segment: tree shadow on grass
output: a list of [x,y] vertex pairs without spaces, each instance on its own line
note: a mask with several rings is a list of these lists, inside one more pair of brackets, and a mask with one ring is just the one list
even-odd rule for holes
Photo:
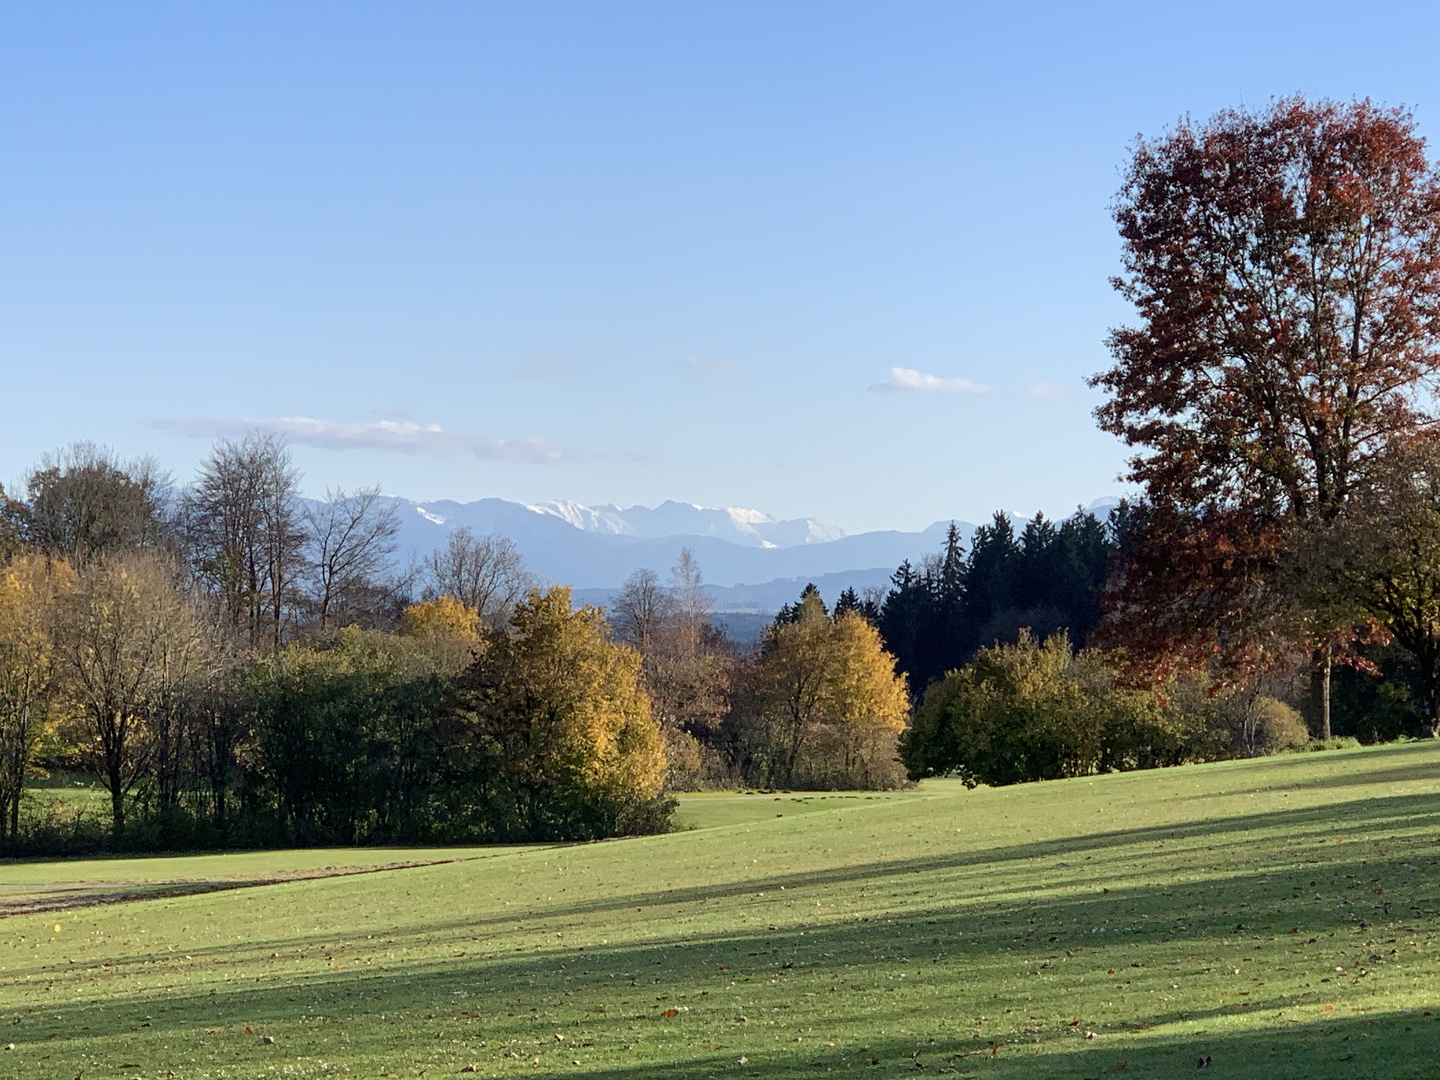
[[[1037,1058],[1018,1016],[982,1039],[921,1046],[921,1061],[967,1053],[935,1068],[965,1065],[988,1077],[1082,1075],[1054,1068],[1089,1069],[1130,1059],[1134,1076],[1145,1061],[1174,1073],[1178,1051],[1195,1040],[1125,1035],[1135,1026],[1202,1028],[1223,1018],[1320,1007],[1326,995],[1345,1006],[1367,1000],[1358,980],[1270,998],[1259,984],[1249,1006],[1212,1007],[1221,986],[1239,991],[1226,956],[1251,947],[1250,929],[1266,931],[1272,950],[1282,941],[1286,961],[1327,973],[1372,956],[1366,928],[1326,900],[1295,901],[1263,871],[1224,879],[1224,888],[1254,900],[1243,929],[1200,888],[1189,898],[1142,887],[1046,900],[1032,923],[1014,904],[940,903],[873,921],[667,935],[632,945],[561,947],[480,957],[432,957],[383,972],[267,970],[228,946],[193,951],[194,965],[165,972],[152,966],[176,960],[165,951],[134,956],[124,965],[152,984],[144,993],[55,1002],[37,985],[28,1007],[83,1052],[144,1026],[164,1040],[212,1027],[295,1023],[307,1008],[363,1026],[387,1015],[405,1027],[438,1014],[446,1025],[462,1014],[537,1053],[550,1044],[551,1025],[587,1023],[612,1048],[636,1028],[661,1023],[664,1009],[650,1000],[656,991],[686,995],[716,1032],[733,1021],[729,1003],[738,983],[800,1003],[785,1019],[823,1029],[831,1068],[853,1031],[910,1023],[953,1034],[971,1012],[1051,1012]],[[1105,980],[1105,966],[1124,967],[1124,1015],[1077,1016],[1073,1031],[1054,1015],[1077,1007],[1066,990]],[[606,1069],[592,1075],[686,1076],[739,1067],[726,1051],[647,1071]],[[765,1049],[765,1076],[813,1075],[808,1040],[792,1050]],[[275,938],[264,946],[282,952],[305,948],[316,967],[326,944],[343,945],[354,934]],[[1277,1020],[1277,1060],[1321,1061],[1298,1052],[1290,1025]],[[893,1040],[868,1052],[891,1069],[918,1044]],[[71,968],[50,979],[69,999],[94,972]],[[399,938],[433,936],[469,928],[438,920]],[[1183,978],[1190,992],[1166,1003],[1145,994],[1167,993],[1173,978]],[[1332,875],[1362,867],[1359,858],[1332,861],[1325,871]],[[714,1038],[761,1061],[736,1033]],[[176,992],[175,984],[199,972],[207,988]],[[591,1016],[596,1001],[634,1007]],[[920,997],[921,984],[945,989],[939,1000]],[[1243,1040],[1222,1050],[1224,1061],[1238,1060]],[[1185,952],[1198,958],[1194,966],[1170,967]],[[1216,1043],[1202,1041],[1199,1053],[1217,1056]],[[1357,1076],[1413,1075],[1405,1072],[1355,1072]],[[95,991],[110,994],[127,984],[118,981]],[[899,985],[893,973],[903,970],[911,981]],[[987,1058],[990,1041],[1007,1045]],[[1111,1045],[1125,1048],[1107,1064]],[[860,1051],[852,1039],[848,1067]],[[700,992],[711,994],[702,1014]],[[1292,921],[1304,931],[1286,935]]]
[[1395,765],[1353,773],[1307,779],[1303,785],[1304,789],[1320,788],[1325,789],[1420,781],[1440,781],[1440,761],[1433,760],[1433,756],[1428,762]]
[[[542,924],[552,929],[581,918],[648,910],[649,920],[664,927],[664,908],[720,899],[768,894],[864,886],[878,890],[920,884],[917,877],[980,870],[1017,861],[1073,857],[1159,841],[1196,841],[1193,848],[1148,853],[1146,859],[1181,858],[1191,879],[1179,885],[1196,893],[1282,897],[1291,888],[1278,878],[1289,874],[1300,887],[1314,873],[1355,878],[1372,875],[1376,867],[1360,853],[1298,870],[1288,853],[1278,861],[1275,850],[1256,845],[1250,867],[1228,869],[1212,883],[1194,877],[1199,852],[1215,859],[1213,837],[1253,830],[1335,830],[1333,814],[1314,808],[1254,815],[1241,820],[1215,823],[1146,827],[976,852],[963,852],[857,865],[711,885],[621,894],[572,903],[516,908],[492,915],[438,918],[389,931],[395,941],[451,936],[460,944],[480,942],[479,935],[519,923]],[[1100,926],[1114,921],[1116,913],[1139,906],[1163,908],[1170,916],[1162,928],[1171,933],[1176,923],[1187,923],[1192,931],[1241,923],[1261,927],[1254,912],[1215,913],[1212,900],[1183,904],[1173,888],[1116,886],[1096,896],[1098,865],[1076,865],[1073,886],[1051,867],[1037,867],[1037,876],[1014,891],[997,894],[993,881],[981,879],[968,888],[937,880],[932,887],[945,889],[947,901],[904,910],[877,893],[874,901],[885,909],[877,918],[990,918],[981,907],[1015,909],[1040,904],[1051,916]],[[1342,917],[1334,898],[1321,902],[1290,899],[1269,921],[1282,930],[1296,924],[1310,931],[1337,928],[1364,918],[1407,917],[1440,909],[1440,882],[1431,881],[1403,896],[1393,891],[1381,898],[1353,888],[1345,899],[1351,911]],[[1440,825],[1440,812],[1428,796],[1407,796],[1367,801],[1347,807],[1346,831]],[[264,949],[322,951],[354,941],[356,930],[266,938]],[[739,926],[717,933],[658,934],[645,949],[695,945],[754,933],[754,927]],[[801,919],[771,934],[803,931],[813,936],[835,933],[835,925]],[[234,956],[235,946],[190,947],[187,951],[196,958]],[[173,959],[173,954],[136,954],[121,963],[141,966]],[[842,925],[862,930],[870,921],[859,913]],[[1114,878],[1123,878],[1124,864],[1109,868]],[[1047,888],[1052,895],[1034,895]]]
[[[1312,936],[1316,955],[1293,961],[1326,972],[1371,951],[1363,919],[1380,920],[1398,934],[1400,919],[1431,919],[1387,879],[1383,896],[1370,892],[1370,879],[1381,871],[1369,848],[1327,848],[1323,864],[1301,868],[1275,850],[1315,832],[1326,843],[1338,825],[1335,807],[1278,811],[1213,822],[1152,826],[976,852],[957,852],[703,887],[632,893],[481,918],[435,917],[391,932],[397,944],[499,949],[481,938],[499,923],[525,922],[531,939],[584,917],[645,908],[647,941],[619,946],[547,944],[484,956],[432,956],[386,971],[335,972],[319,963],[323,950],[354,945],[358,931],[267,938],[262,948],[305,957],[305,968],[256,962],[261,945],[189,947],[195,963],[166,970],[177,958],[161,951],[126,956],[116,974],[53,965],[11,969],[7,977],[33,979],[22,1011],[40,1015],[77,1050],[98,1051],[146,1024],[152,1036],[194,1037],[207,1026],[297,1022],[304,1007],[344,1014],[361,1026],[388,1012],[392,1018],[479,1011],[485,1023],[538,1051],[544,1033],[528,1012],[632,995],[636,1014],[587,1017],[608,1043],[622,1042],[631,1025],[659,1024],[647,997],[653,990],[711,994],[711,1010],[736,980],[807,986],[830,1004],[809,1021],[837,1045],[811,1057],[810,1044],[747,1051],[767,1076],[817,1076],[847,1051],[846,1068],[860,1068],[848,1033],[900,1023],[907,1014],[953,1036],[960,1016],[992,1005],[969,1000],[979,986],[1015,1003],[1042,997],[1051,1013],[1065,1007],[1066,980],[1122,958],[1146,966],[1122,973],[1134,1006],[1126,1012],[1159,1030],[1130,1037],[1112,1021],[1080,1018],[1098,1038],[1047,1029],[1028,1050],[1017,1031],[989,1030],[981,1048],[972,1040],[936,1044],[897,1040],[867,1047],[875,1076],[916,1063],[984,1077],[1102,1076],[1123,1060],[1129,1075],[1175,1076],[1199,1037],[1165,1033],[1183,1023],[1188,1031],[1238,1011],[1196,1009],[1194,997],[1160,1007],[1134,995],[1171,982],[1157,965],[1188,951],[1200,958],[1186,976],[1197,988],[1218,989],[1223,972],[1199,969],[1221,951],[1248,948],[1251,932],[1265,933],[1272,947],[1293,926],[1283,949],[1303,954]],[[1210,849],[1256,830],[1271,832],[1277,843],[1257,846],[1248,866],[1235,860],[1212,880],[1191,880],[1178,891],[1145,884],[1117,887],[1097,896],[1096,866],[1082,868],[1087,877],[1042,898],[987,895],[948,878],[995,865],[1168,841],[1154,857],[1195,861],[1180,839]],[[1214,1059],[1217,1076],[1428,1076],[1392,1053],[1365,1020],[1294,1026],[1278,1020],[1260,1033],[1228,1034],[1195,1050]],[[785,914],[785,928],[749,926],[667,931],[665,906],[766,891],[787,888],[875,887],[880,915],[825,922]],[[1346,832],[1410,830],[1440,820],[1429,796],[1399,796],[1347,804],[1339,821]],[[727,1049],[650,1066],[593,1071],[556,1061],[567,1076],[750,1076]],[[906,988],[879,981],[908,959],[906,972],[945,986],[953,998],[909,1007]],[[1280,1001],[1254,997],[1251,1011],[1318,1007],[1322,992],[1353,1004],[1369,991],[1332,985]],[[1433,1020],[1411,1020],[1412,1032],[1393,1035],[1429,1063],[1436,1061]],[[1411,889],[1426,900],[1438,887],[1428,871]],[[1227,913],[1221,893],[1249,905]],[[68,1001],[48,1001],[47,979]],[[1327,878],[1317,899],[1308,878]],[[149,988],[135,993],[130,978],[143,978]],[[1042,977],[1040,965],[1052,957],[1057,964]],[[90,986],[95,1000],[76,1000]]]
[[[846,1070],[879,1077],[921,1071],[990,1080],[1033,1078],[1171,1077],[1189,1073],[1205,1061],[1208,1075],[1261,1080],[1344,1077],[1402,1080],[1434,1078],[1440,1054],[1440,1018],[1413,1011],[1333,1014],[1301,1020],[1272,1017],[1235,1031],[1233,1010],[1195,1011],[1184,1020],[1091,1032],[1087,1025],[1049,1024],[1019,1032],[963,1037],[957,1017],[924,1017],[899,1007],[881,1021],[889,1030],[908,1022],[910,1034],[877,1035],[860,1030],[875,1017],[844,1013],[780,1031],[715,1026],[690,1034],[688,1050],[657,1054],[653,1034],[664,1021],[652,1007],[652,1014],[597,1021],[608,1057],[621,1061],[590,1067],[584,1059],[597,1052],[576,1041],[557,1045],[549,1031],[576,1028],[547,1019],[522,1032],[497,1034],[490,1017],[477,1018],[491,1038],[454,1053],[452,1062],[431,1075],[453,1075],[472,1062],[483,1075],[497,1069],[528,1075],[563,1075],[581,1080],[735,1077],[799,1078]],[[168,1013],[157,1013],[155,1001],[132,1003],[125,1029],[133,1032],[152,1018],[185,1016],[190,1023],[170,1023],[165,1047],[180,1047],[185,1034],[249,1021],[257,1032],[276,1030],[274,1020],[293,1020],[303,992],[290,995],[288,1011],[276,1011],[274,1002],[170,1000]],[[286,1031],[276,1047],[257,1046],[259,1037],[241,1040],[229,1065],[289,1071],[299,1054],[314,1062],[317,1049],[303,1044],[304,1032]],[[414,1043],[402,1045],[409,1024],[454,1030],[453,1016],[419,1016],[419,1008],[392,1017],[396,1044],[362,1058],[371,1069],[404,1071],[420,1056]],[[72,1038],[69,1043],[26,1046],[10,1062],[17,1066],[33,1056],[24,1051],[53,1046],[59,1059],[94,1060],[103,1047]],[[138,1053],[142,1069],[181,1067],[181,1054],[169,1049],[158,1055]],[[805,1038],[786,1039],[790,1030],[805,1030]]]
[[[529,909],[512,909],[451,924],[478,928],[514,924],[517,919],[565,920],[660,905],[670,905],[767,893],[783,888],[797,890],[831,888],[873,879],[883,880],[908,875],[991,866],[1002,867],[1008,863],[1115,852],[1116,848],[1168,841],[1200,840],[1253,832],[1331,835],[1342,829],[1346,832],[1440,827],[1440,806],[1433,795],[1409,795],[1365,800],[1345,805],[1342,817],[1333,806],[1306,808],[1130,828],[1029,843],[854,864],[820,870],[771,875],[728,882],[621,894]],[[1256,846],[1255,862],[1265,862],[1266,849]]]
[[932,1074],[991,1080],[1028,1080],[1034,1078],[1172,1077],[1197,1073],[1201,1076],[1279,1080],[1338,1077],[1396,1080],[1432,1080],[1437,1074],[1436,1060],[1440,1053],[1440,1020],[1415,1014],[1387,1013],[1370,1018],[1290,1024],[1231,1034],[1193,1034],[1085,1039],[1083,1033],[1029,1044],[993,1046],[960,1041],[870,1040],[864,1047],[840,1042],[819,1051],[746,1052],[743,1062],[732,1050],[662,1064],[556,1071],[585,1080],[624,1077],[628,1080],[758,1076],[780,1080],[811,1079],[832,1071],[852,1071],[874,1076]]

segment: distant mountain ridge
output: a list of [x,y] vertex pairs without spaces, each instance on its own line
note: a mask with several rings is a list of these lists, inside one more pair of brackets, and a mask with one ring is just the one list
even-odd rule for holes
[[589,506],[569,501],[555,501],[524,505],[534,513],[558,517],[581,531],[649,539],[678,535],[717,537],[747,546],[764,547],[783,547],[830,542],[845,537],[844,530],[812,518],[778,520],[758,510],[735,507],[716,509],[668,500],[653,508],[634,506],[624,510],[613,505]]
[[[758,511],[738,508],[716,509],[668,500],[655,508],[554,502],[526,504],[493,498],[464,503],[447,500],[421,502],[392,496],[384,500],[395,506],[401,521],[399,558],[418,560],[445,543],[449,532],[462,524],[477,534],[498,533],[513,539],[530,569],[546,580],[571,584],[588,597],[600,598],[606,590],[615,590],[635,569],[648,568],[664,577],[684,546],[693,550],[720,610],[773,611],[808,581],[824,579],[824,594],[837,593],[848,585],[858,589],[881,582],[903,561],[917,562],[942,546],[950,521],[940,521],[919,532],[877,531],[853,534],[811,518],[780,520]],[[967,541],[976,526],[958,519],[955,523]]]

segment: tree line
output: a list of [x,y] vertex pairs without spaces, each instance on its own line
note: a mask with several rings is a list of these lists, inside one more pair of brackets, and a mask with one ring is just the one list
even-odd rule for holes
[[[216,444],[191,485],[178,488],[148,460],[124,462],[93,446],[79,444],[41,462],[16,496],[0,496],[0,843],[11,849],[52,850],[89,846],[189,846],[584,838],[664,828],[669,815],[663,738],[633,650],[614,641],[601,611],[573,607],[566,587],[540,587],[508,540],[457,529],[419,566],[401,567],[394,558],[399,520],[375,489],[330,492],[314,503],[299,498],[299,476],[282,441],[257,434]],[[47,769],[89,771],[109,795],[106,823],[25,813],[27,785]]]
[[[812,590],[771,628],[760,650],[738,650],[714,625],[699,566],[686,550],[665,583],[648,570],[633,576],[609,611],[572,605],[569,588],[545,584],[528,571],[512,541],[459,528],[417,565],[396,562],[396,511],[373,488],[306,501],[284,442],[255,434],[217,443],[190,485],[176,485],[148,459],[128,462],[84,443],[44,459],[14,496],[4,495],[0,554],[0,843],[11,850],[392,842],[471,842],[588,838],[668,828],[673,790],[716,783],[808,787],[886,787],[905,782],[895,748],[910,711],[905,685],[875,626],[855,612],[829,611]],[[93,776],[109,797],[107,820],[66,818],[62,799],[47,808],[34,782],[46,772]]]

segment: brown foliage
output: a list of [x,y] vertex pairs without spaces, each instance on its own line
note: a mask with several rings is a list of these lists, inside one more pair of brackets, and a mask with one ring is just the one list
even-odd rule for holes
[[1109,343],[1117,364],[1091,381],[1111,394],[1098,413],[1102,427],[1146,451],[1132,459],[1130,475],[1156,500],[1182,505],[1257,504],[1305,516],[1342,503],[1358,475],[1393,436],[1411,433],[1430,418],[1416,394],[1440,372],[1437,321],[1440,316],[1440,185],[1409,114],[1363,102],[1344,105],[1290,98],[1259,113],[1227,110],[1198,128],[1185,123],[1162,139],[1138,144],[1114,211],[1124,245],[1124,273],[1115,286],[1139,310],[1141,324],[1113,331]]
[[1209,670],[1220,676],[1242,676],[1297,660],[1296,631],[1302,616],[1292,594],[1280,585],[1277,574],[1285,537],[1279,521],[1262,514],[1226,507],[1198,513],[1164,505],[1144,504],[1131,509],[1120,538],[1120,557],[1104,593],[1106,616],[1094,635],[1098,647],[1123,650],[1131,669],[1162,679],[1182,670]]
[[1137,145],[1114,209],[1124,246],[1124,272],[1115,287],[1138,308],[1139,324],[1114,330],[1108,343],[1117,363],[1090,381],[1110,396],[1096,413],[1102,427],[1136,448],[1127,477],[1145,487],[1147,506],[1132,524],[1126,568],[1111,588],[1111,632],[1140,654],[1185,662],[1272,663],[1301,621],[1275,578],[1285,522],[1337,514],[1391,441],[1411,435],[1433,419],[1427,394],[1440,370],[1440,183],[1410,114],[1366,103],[1307,102],[1297,96],[1256,112],[1232,110]]

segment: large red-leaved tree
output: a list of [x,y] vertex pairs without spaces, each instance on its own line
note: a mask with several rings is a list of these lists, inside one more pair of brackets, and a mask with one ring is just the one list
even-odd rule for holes
[[1102,427],[1135,448],[1127,478],[1143,486],[1149,510],[1135,522],[1127,565],[1112,594],[1116,631],[1139,653],[1224,657],[1251,664],[1295,636],[1287,631],[1305,624],[1274,591],[1276,561],[1286,528],[1336,514],[1387,446],[1432,424],[1434,383],[1440,371],[1440,182],[1410,113],[1362,102],[1341,104],[1288,98],[1259,111],[1229,110],[1197,125],[1186,121],[1160,139],[1138,141],[1113,209],[1123,242],[1123,272],[1114,285],[1137,309],[1139,321],[1109,335],[1115,365],[1090,381],[1109,395],[1096,414]]

